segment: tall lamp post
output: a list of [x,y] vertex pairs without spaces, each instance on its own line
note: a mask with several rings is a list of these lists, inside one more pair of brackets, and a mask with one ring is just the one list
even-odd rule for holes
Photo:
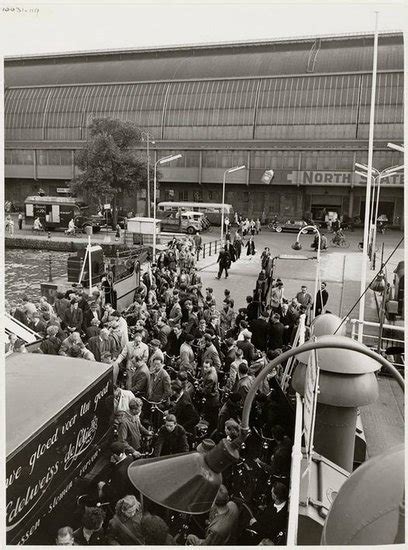
[[163,165],[178,159],[183,156],[180,154],[176,154],[160,158],[154,165],[154,182],[153,213],[154,222],[153,235],[153,261],[155,260],[156,254],[156,212],[157,190],[157,164]]
[[320,265],[321,239],[321,235],[319,230],[315,226],[311,225],[307,225],[299,231],[297,236],[296,241],[291,247],[295,250],[301,250],[302,247],[300,243],[300,235],[311,228],[318,236],[317,259],[316,257],[317,261],[315,277],[315,285],[314,300],[313,315],[313,319],[316,315],[317,295],[319,291],[318,285],[319,281]]
[[246,168],[245,164],[240,166],[236,166],[226,170],[223,175],[222,201],[221,223],[221,245],[223,240],[224,234],[224,214],[225,194],[226,178],[227,174],[229,174]]
[[146,141],[147,168],[147,196],[146,200],[147,204],[147,217],[150,217],[151,211],[150,187],[150,154],[149,147],[150,149],[150,144],[154,145],[155,143],[153,136],[148,132],[141,131],[143,141]]
[[[369,129],[368,154],[368,175],[366,189],[365,217],[363,243],[363,254],[361,274],[360,295],[362,295],[365,289],[367,272],[367,258],[369,239],[369,223],[371,195],[372,171],[373,152],[374,140],[375,108],[377,77],[378,38],[378,12],[375,12],[375,26],[373,50],[373,66],[372,73],[371,96],[370,110]],[[364,312],[365,300],[361,299],[359,307],[359,319],[364,320]],[[362,343],[363,335],[363,324],[359,322],[358,339]]]

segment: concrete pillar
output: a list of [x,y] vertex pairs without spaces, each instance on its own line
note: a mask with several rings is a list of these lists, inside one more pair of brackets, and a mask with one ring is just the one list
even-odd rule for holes
[[348,215],[351,219],[353,217],[354,199],[354,192],[353,188],[350,188],[349,198]]

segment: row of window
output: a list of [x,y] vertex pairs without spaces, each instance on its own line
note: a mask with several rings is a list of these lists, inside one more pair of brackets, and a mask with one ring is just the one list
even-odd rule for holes
[[[251,169],[298,170],[353,170],[353,162],[367,162],[367,153],[346,150],[340,151],[270,151],[258,150],[249,152],[249,165]],[[225,169],[235,166],[248,165],[248,151],[244,150],[219,150],[203,151],[181,151],[182,157],[168,165],[172,168],[198,168],[200,164],[200,153],[202,157],[202,168],[220,168]],[[68,166],[72,165],[72,150],[27,150],[5,149],[5,165],[33,165],[35,152],[37,165]],[[402,164],[402,154],[391,150],[374,151],[373,160],[373,166],[380,170],[390,166]],[[181,152],[174,150],[161,150],[158,154],[158,158]],[[151,151],[151,159],[154,160],[154,151]],[[160,170],[166,170],[165,165]]]
[[[321,129],[314,125],[357,125],[368,121],[371,98],[371,76],[358,75],[340,75],[239,80],[113,85],[77,86],[33,88],[12,88],[5,92],[5,139],[86,139],[88,122],[94,117],[111,117],[131,120],[140,126],[150,128],[159,126],[164,136],[176,130],[181,140],[186,128],[192,128],[196,139],[206,139],[206,128],[212,129],[215,137],[224,137],[223,127],[230,128],[235,132],[246,126],[257,133],[265,126],[283,125],[288,127],[306,125],[310,127],[309,133],[316,137],[322,136]],[[403,95],[404,85],[402,73],[379,73],[377,84],[376,107],[376,124],[399,124],[403,119]],[[31,135],[34,129],[39,131],[35,136]]]
[[[222,194],[221,191],[206,190],[205,192],[202,190],[193,190],[195,191],[181,190],[177,191],[167,187],[164,191],[164,201],[172,201],[176,200],[181,201],[187,201],[191,200],[197,202],[221,202],[222,198]],[[245,191],[242,192],[245,201],[249,201],[249,192]],[[227,191],[226,196],[226,200],[230,202],[233,198],[230,192]]]

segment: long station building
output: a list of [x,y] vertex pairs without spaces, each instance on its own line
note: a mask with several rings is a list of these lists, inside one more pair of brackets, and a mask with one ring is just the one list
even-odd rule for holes
[[[20,208],[27,195],[34,194],[41,188],[48,194],[65,193],[75,172],[75,152],[86,142],[89,124],[94,117],[108,117],[132,121],[151,136],[150,152],[151,162],[171,153],[182,153],[182,159],[161,168],[160,200],[221,202],[223,171],[238,164],[247,168],[227,176],[226,201],[242,214],[250,217],[296,219],[310,211],[317,220],[328,210],[363,220],[365,205],[365,180],[355,173],[355,162],[367,163],[374,38],[372,34],[353,35],[220,44],[11,57],[5,59],[5,198]],[[403,143],[403,33],[383,33],[379,36],[373,167],[379,170],[404,163],[402,154],[387,148],[387,142]],[[379,214],[385,214],[395,226],[403,226],[403,174],[382,180]],[[146,190],[142,188],[128,208],[141,213],[144,209]],[[140,142],[140,154],[147,155],[146,142]],[[272,169],[275,175],[270,182],[263,175]]]

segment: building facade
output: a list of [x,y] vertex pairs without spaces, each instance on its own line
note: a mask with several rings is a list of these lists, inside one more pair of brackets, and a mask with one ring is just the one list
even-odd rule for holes
[[[151,135],[155,143],[150,145],[151,162],[173,152],[182,153],[182,159],[161,168],[160,199],[221,202],[223,173],[230,167],[244,164],[246,169],[227,176],[226,201],[244,215],[269,219],[277,215],[280,219],[298,218],[309,211],[318,219],[327,210],[364,219],[365,181],[354,172],[354,162],[367,163],[373,48],[373,35],[343,36],[125,51],[93,52],[5,59],[5,153],[6,199],[20,207],[26,196],[42,188],[48,193],[64,192],[75,173],[75,152],[86,142],[89,122],[95,117],[109,117],[132,121]],[[403,155],[386,147],[388,142],[402,143],[403,137],[403,36],[399,33],[386,33],[379,36],[374,156],[372,165],[379,170],[403,163]],[[379,213],[385,213],[395,226],[403,222],[403,175],[397,175],[382,181]],[[125,206],[143,213],[146,194],[144,189]],[[262,176],[266,170],[274,170],[274,178],[265,184]],[[146,155],[146,143],[141,142],[140,155]]]

